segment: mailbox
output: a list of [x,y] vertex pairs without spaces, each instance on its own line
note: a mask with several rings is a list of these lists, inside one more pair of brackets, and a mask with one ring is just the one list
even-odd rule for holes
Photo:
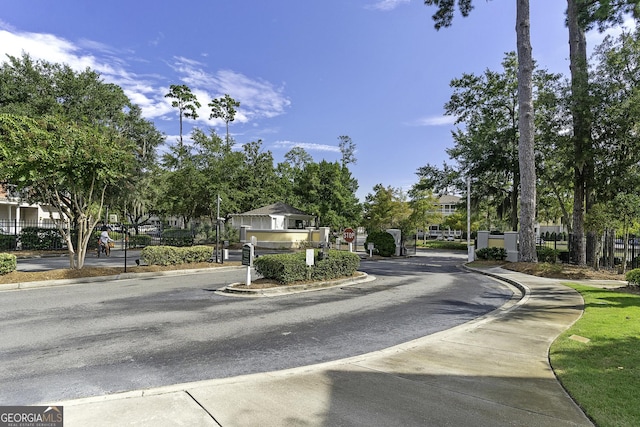
[[251,243],[247,243],[243,245],[242,252],[242,265],[251,266],[253,266],[253,261],[254,255],[253,250],[253,246]]

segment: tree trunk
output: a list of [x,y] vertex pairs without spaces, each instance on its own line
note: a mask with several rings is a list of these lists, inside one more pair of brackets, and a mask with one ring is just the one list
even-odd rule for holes
[[569,31],[570,63],[571,76],[572,98],[571,108],[573,117],[574,176],[573,230],[570,259],[574,263],[580,265],[586,265],[586,250],[584,226],[585,202],[585,197],[587,193],[587,177],[589,169],[589,164],[592,160],[589,155],[591,146],[588,92],[588,77],[586,39],[584,30],[579,26],[576,0],[568,0],[567,17],[567,23]]
[[533,62],[530,35],[529,0],[517,0],[517,19],[516,26],[517,36],[518,68],[519,140],[518,147],[521,195],[520,200],[520,231],[519,260],[523,262],[537,262],[537,256],[535,242],[535,223],[536,181],[534,143],[534,117],[532,87]]

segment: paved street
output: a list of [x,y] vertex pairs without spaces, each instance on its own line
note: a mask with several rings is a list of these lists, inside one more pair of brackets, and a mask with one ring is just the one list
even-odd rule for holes
[[[0,322],[4,335],[0,343],[1,373],[0,404],[25,404],[98,395],[205,379],[222,378],[296,367],[358,355],[400,344],[469,321],[500,306],[512,296],[511,290],[491,279],[465,272],[457,267],[464,261],[464,255],[430,253],[424,256],[394,261],[363,261],[362,270],[376,277],[374,282],[272,298],[249,299],[216,295],[214,290],[244,278],[244,269],[238,268],[218,272],[134,279],[28,290],[3,292],[0,301]],[[49,262],[43,259],[32,263]]]

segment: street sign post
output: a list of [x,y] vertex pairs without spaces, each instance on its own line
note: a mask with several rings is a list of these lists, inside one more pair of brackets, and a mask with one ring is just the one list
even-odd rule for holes
[[349,252],[353,252],[353,243],[356,237],[356,234],[352,228],[345,228],[343,232],[343,238],[349,245]]
[[248,288],[251,284],[251,267],[253,266],[254,254],[254,248],[251,243],[247,243],[243,245],[242,252],[242,265],[247,266],[246,275],[246,285]]
[[356,235],[356,234],[352,228],[345,228],[343,232],[343,238],[346,242],[351,243],[353,243],[355,239]]

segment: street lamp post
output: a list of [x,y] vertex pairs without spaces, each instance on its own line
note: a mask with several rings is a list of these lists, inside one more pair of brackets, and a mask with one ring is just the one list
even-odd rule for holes
[[219,263],[219,240],[220,218],[220,199],[221,201],[219,194],[217,196],[217,204],[216,225],[216,243],[215,247],[216,255],[216,263]]
[[470,220],[470,216],[471,212],[470,207],[470,203],[471,181],[470,176],[467,176],[467,238],[468,258],[468,262],[474,261],[474,247],[471,246],[470,237],[471,233]]

